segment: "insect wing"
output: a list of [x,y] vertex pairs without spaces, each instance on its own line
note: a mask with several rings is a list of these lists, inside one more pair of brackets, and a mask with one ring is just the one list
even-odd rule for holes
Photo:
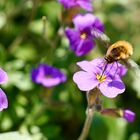
[[101,31],[96,28],[92,28],[91,30],[91,34],[97,39],[106,44],[107,44],[107,47],[110,42],[110,38],[105,34]]

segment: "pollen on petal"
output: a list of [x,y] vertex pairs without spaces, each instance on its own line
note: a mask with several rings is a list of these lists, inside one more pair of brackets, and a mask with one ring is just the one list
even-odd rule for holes
[[101,83],[105,81],[107,77],[108,76],[104,75],[96,74],[96,79]]

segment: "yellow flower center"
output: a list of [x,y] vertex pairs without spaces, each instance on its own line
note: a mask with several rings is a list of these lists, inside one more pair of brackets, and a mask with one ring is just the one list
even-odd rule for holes
[[97,74],[96,77],[97,80],[101,83],[105,81],[106,80],[106,76],[104,75]]
[[87,34],[84,32],[82,32],[80,36],[82,40],[83,39],[86,39],[87,38]]

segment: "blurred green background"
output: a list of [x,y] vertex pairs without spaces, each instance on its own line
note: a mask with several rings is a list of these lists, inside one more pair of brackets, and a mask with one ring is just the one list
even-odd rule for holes
[[[8,74],[9,78],[9,82],[2,86],[8,97],[9,103],[9,107],[0,113],[0,140],[47,140],[76,140],[80,134],[85,119],[86,101],[86,94],[81,92],[73,82],[72,77],[77,70],[76,62],[85,59],[90,60],[97,57],[104,56],[105,52],[105,48],[98,42],[98,46],[87,55],[83,57],[77,58],[69,48],[68,41],[63,33],[63,29],[72,23],[66,23],[62,17],[62,11],[65,18],[69,15],[57,1],[53,0],[0,0],[0,65]],[[114,99],[109,99],[105,97],[102,97],[104,107],[124,108],[128,108],[132,110],[136,113],[136,120],[132,123],[127,123],[125,120],[102,116],[98,113],[95,114],[91,128],[89,133],[88,140],[140,140],[140,79],[136,77],[133,71],[129,70],[127,74],[123,79],[126,85],[126,92]],[[94,0],[94,14],[100,18],[105,25],[105,32],[111,39],[111,43],[121,39],[126,40],[133,44],[134,48],[134,54],[131,58],[140,64],[140,0]],[[30,71],[40,63],[47,63],[58,68],[65,72],[68,78],[66,82],[53,88],[45,88],[40,85],[33,84],[30,78]],[[81,12],[85,12],[83,9]]]

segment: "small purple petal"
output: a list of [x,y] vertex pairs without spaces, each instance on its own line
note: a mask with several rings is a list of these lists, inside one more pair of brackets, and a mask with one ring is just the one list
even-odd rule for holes
[[135,119],[135,113],[130,110],[127,109],[123,111],[123,118],[127,120],[129,122],[133,122]]
[[102,32],[104,31],[104,26],[102,22],[97,18],[95,18],[94,24],[91,26],[96,29],[97,29]]
[[125,90],[125,84],[124,86],[123,82],[119,81],[115,81],[107,82],[109,81],[106,81],[102,82],[99,86],[99,88],[103,95],[109,98],[113,98],[117,96],[119,94],[123,93]]
[[42,64],[41,63],[37,69],[33,69],[31,73],[31,77],[33,82],[40,84],[44,78],[45,74],[45,72]]
[[3,84],[7,82],[8,80],[8,76],[6,72],[0,68],[0,84]]
[[106,62],[104,58],[95,58],[97,59],[92,59],[94,60],[90,61],[94,66],[101,67],[101,69],[104,65],[105,67]]
[[7,108],[8,106],[8,101],[6,96],[2,89],[0,89],[0,111],[2,111],[2,110]]
[[77,47],[80,43],[80,35],[79,31],[73,30],[75,29],[66,28],[65,31],[65,33],[69,40],[71,49],[74,51],[76,51]]
[[93,10],[92,5],[93,4],[89,1],[91,0],[85,0],[87,1],[83,0],[77,0],[77,2],[83,9],[87,9],[86,10],[91,12]]
[[70,8],[78,5],[75,3],[75,0],[57,0],[62,4],[64,4],[62,5],[66,8]]
[[77,65],[83,70],[89,73],[96,74],[96,73],[100,73],[100,69],[98,67],[94,67],[96,66],[90,61],[80,61],[82,62],[77,62]]
[[77,47],[75,52],[77,56],[81,56],[86,54],[93,49],[91,48],[94,48],[95,44],[92,40],[88,39],[83,40],[85,39],[81,39],[81,40],[78,46]]
[[74,17],[73,22],[75,26],[75,28],[81,31],[82,31],[87,28],[91,28],[94,24],[96,19],[98,18],[91,14],[87,14],[83,15],[79,14],[78,15]]
[[117,73],[120,75],[118,76],[122,76],[121,77],[125,75],[127,71],[127,68],[123,65],[119,63],[118,64],[117,70],[118,68]]
[[60,78],[55,77],[57,78],[55,78],[47,78],[49,79],[46,78],[42,79],[41,84],[42,82],[42,85],[46,87],[50,87],[58,85],[60,83],[66,81]]
[[98,82],[95,77],[86,72],[82,71],[78,71],[80,72],[76,72],[73,77],[74,82],[75,82],[80,90],[84,91],[88,91],[94,88],[98,85]]
[[33,82],[36,82],[36,78],[38,74],[38,70],[36,69],[32,69],[31,74],[31,78]]
[[88,11],[92,11],[92,4],[90,0],[57,0],[62,4],[64,4],[62,5],[66,8],[71,8],[75,6],[79,6]]

